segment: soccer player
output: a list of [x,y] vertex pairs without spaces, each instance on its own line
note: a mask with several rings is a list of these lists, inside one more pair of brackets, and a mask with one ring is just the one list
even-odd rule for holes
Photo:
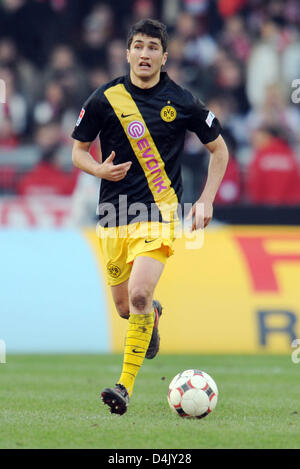
[[[192,218],[192,230],[206,227],[212,217],[214,198],[224,175],[228,159],[228,154],[217,118],[197,98],[171,80],[166,73],[161,71],[167,60],[167,33],[165,25],[155,20],[148,19],[140,21],[131,28],[127,42],[127,59],[130,69],[129,74],[115,79],[97,89],[84,103],[72,135],[75,140],[72,155],[73,163],[80,169],[101,179],[100,196],[98,210],[99,219],[98,232],[101,254],[105,262],[108,283],[119,315],[128,320],[122,373],[115,387],[104,389],[101,394],[104,404],[108,405],[112,413],[123,414],[127,409],[137,374],[145,358],[154,358],[159,349],[158,321],[162,311],[161,304],[153,299],[154,291],[164,268],[167,258],[173,253],[174,231],[178,221],[176,213],[182,191],[180,168],[180,155],[183,148],[186,129],[195,132],[211,154],[206,184],[198,201],[193,205],[187,218]],[[102,163],[95,161],[89,153],[90,146],[99,133],[101,143]],[[203,212],[196,209],[201,203],[204,208]]]

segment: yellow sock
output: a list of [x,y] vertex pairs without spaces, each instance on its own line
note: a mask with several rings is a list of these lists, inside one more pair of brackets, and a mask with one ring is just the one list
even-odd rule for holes
[[126,387],[130,396],[131,396],[135,380],[138,372],[143,362],[151,339],[154,322],[154,310],[150,314],[131,314],[129,318],[129,324],[125,344],[123,366],[121,376],[118,382]]

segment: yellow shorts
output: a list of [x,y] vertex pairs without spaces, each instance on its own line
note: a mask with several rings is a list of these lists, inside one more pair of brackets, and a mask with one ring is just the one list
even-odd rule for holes
[[175,223],[143,222],[139,222],[131,224],[115,227],[104,228],[98,225],[97,230],[101,253],[106,270],[107,281],[110,286],[121,284],[129,278],[131,271],[133,262],[136,257],[141,256],[151,257],[165,263],[168,257],[174,253],[173,246],[175,239]]

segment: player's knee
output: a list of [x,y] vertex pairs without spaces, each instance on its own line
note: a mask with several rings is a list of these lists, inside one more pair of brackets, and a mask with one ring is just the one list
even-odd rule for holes
[[135,308],[141,312],[145,310],[147,303],[147,299],[145,295],[141,294],[136,294],[131,298],[131,302],[134,307]]
[[150,292],[146,291],[148,290],[144,288],[135,288],[129,293],[130,299],[130,301],[133,307],[142,312],[145,310],[151,298]]

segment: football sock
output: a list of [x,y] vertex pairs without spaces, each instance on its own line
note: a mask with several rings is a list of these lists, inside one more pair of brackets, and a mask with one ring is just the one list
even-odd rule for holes
[[131,396],[135,380],[138,372],[143,362],[151,339],[154,323],[154,319],[155,315],[153,310],[148,314],[130,314],[128,327],[125,344],[123,366],[122,372],[118,383],[125,386],[130,396]]

